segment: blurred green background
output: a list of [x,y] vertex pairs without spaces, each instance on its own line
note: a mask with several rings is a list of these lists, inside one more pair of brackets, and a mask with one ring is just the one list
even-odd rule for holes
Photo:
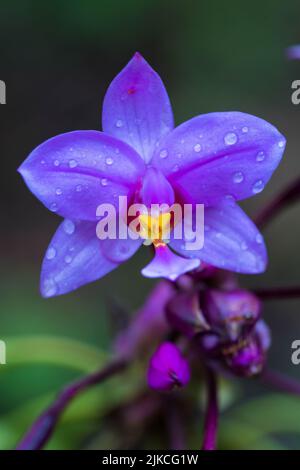
[[[116,331],[116,321],[107,305],[113,300],[130,313],[140,304],[153,283],[138,274],[148,255],[142,250],[128,263],[103,279],[66,296],[48,300],[41,299],[38,288],[40,265],[47,245],[60,219],[46,210],[27,190],[16,169],[34,147],[51,136],[71,130],[100,128],[102,98],[111,80],[138,49],[160,74],[169,92],[177,124],[195,115],[212,111],[239,110],[257,115],[271,122],[287,137],[288,144],[284,160],[265,191],[243,205],[251,216],[282,187],[299,174],[300,108],[291,103],[291,81],[300,78],[300,62],[286,62],[284,55],[285,48],[300,41],[300,5],[298,1],[280,0],[225,1],[99,0],[2,1],[0,7],[0,78],[7,84],[7,104],[0,107],[1,188],[3,192],[1,218],[0,339],[7,341],[7,365],[0,366],[0,448],[12,448],[33,419],[61,386],[80,374],[92,370],[105,359]],[[300,448],[300,399],[274,394],[261,386],[239,381],[238,387],[227,384],[224,393],[230,395],[222,426],[220,442],[223,448]],[[129,379],[121,378],[91,392],[75,403],[50,443],[49,448],[117,447],[125,444],[101,425],[101,416],[122,399],[131,395],[138,384],[143,385],[146,377],[141,373]],[[300,235],[299,206],[294,206],[282,214],[265,232],[270,260],[268,271],[262,276],[242,277],[244,287],[299,284],[299,239]],[[280,301],[267,303],[263,314],[273,331],[273,343],[269,359],[270,365],[300,379],[300,368],[291,364],[291,341],[300,338],[300,301]],[[191,445],[201,441],[201,424],[194,429]],[[163,447],[166,443],[158,440],[154,445]],[[142,441],[141,448],[152,444]]]

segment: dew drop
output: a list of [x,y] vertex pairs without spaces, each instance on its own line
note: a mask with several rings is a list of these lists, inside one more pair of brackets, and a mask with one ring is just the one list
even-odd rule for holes
[[242,133],[247,133],[249,129],[247,128],[249,127],[245,126],[242,128]]
[[56,203],[52,203],[50,206],[50,211],[55,212],[58,210],[58,207]]
[[278,148],[283,148],[285,144],[285,142],[283,141],[279,141],[278,146],[280,147]]
[[111,157],[107,157],[106,160],[106,164],[108,165],[112,165],[113,163],[113,159]]
[[227,133],[224,138],[224,141],[226,145],[234,145],[237,141],[238,139],[236,134],[232,132],[228,133]]
[[200,144],[196,144],[194,147],[194,151],[198,153],[199,152],[201,151],[201,145]]
[[248,246],[246,242],[244,240],[241,244],[241,248],[244,252],[245,251],[248,249]]
[[242,172],[236,172],[233,176],[233,182],[238,184],[242,182],[243,182],[244,178],[244,176]]
[[263,180],[260,180],[256,181],[252,188],[252,190],[253,194],[257,194],[263,191],[264,187],[264,183]]
[[75,229],[75,225],[73,221],[68,219],[65,219],[63,223],[63,226],[65,233],[70,235],[74,233]]
[[63,192],[61,188],[57,188],[55,192],[56,192],[57,195],[61,195]]
[[263,237],[262,235],[258,233],[259,234],[257,234],[255,239],[258,244],[262,244],[263,242]]
[[75,168],[78,164],[76,160],[72,159],[69,161],[69,167],[71,168]]
[[235,201],[235,197],[233,195],[229,194],[228,194],[226,196],[225,194],[225,199],[230,202],[234,202]]
[[66,255],[64,259],[67,264],[70,264],[72,261],[72,257],[70,255]]
[[53,247],[49,247],[46,253],[46,258],[49,260],[54,259],[56,255],[56,249]]
[[166,158],[168,155],[168,151],[165,149],[161,150],[161,151],[159,155],[161,156],[159,157],[163,159]]
[[50,279],[48,279],[44,281],[43,286],[43,292],[46,297],[50,297],[55,295],[57,292],[57,286],[54,280]]
[[55,159],[57,160],[54,160],[54,166],[56,166],[56,167],[60,165],[60,164],[59,160]]
[[256,157],[256,161],[258,162],[260,162],[264,161],[265,157],[265,155],[263,151],[262,151],[258,152],[258,153]]
[[121,128],[123,125],[123,121],[121,120],[117,120],[116,122],[116,126],[117,128]]
[[101,185],[103,186],[107,186],[108,182],[109,181],[105,178],[102,178],[101,181]]
[[79,192],[83,191],[82,190],[82,185],[77,185],[76,187],[76,191]]
[[45,164],[45,160],[41,160],[40,162],[43,166]]

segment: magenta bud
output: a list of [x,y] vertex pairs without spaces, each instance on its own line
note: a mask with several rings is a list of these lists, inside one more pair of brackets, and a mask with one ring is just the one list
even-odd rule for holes
[[209,331],[210,327],[204,317],[200,308],[198,294],[186,293],[181,293],[173,297],[166,307],[166,314],[168,321],[173,328],[185,335],[192,338],[195,334],[205,331]]
[[242,336],[250,332],[260,315],[260,303],[256,296],[249,291],[238,289],[230,291],[224,291],[211,289],[202,296],[201,301],[201,305],[205,315],[212,329],[220,334],[224,340],[235,341]]
[[176,387],[183,387],[190,381],[190,370],[188,362],[183,356],[179,348],[171,342],[163,342],[158,348],[153,355],[150,360],[148,371],[148,384],[150,388],[160,391],[170,391]]

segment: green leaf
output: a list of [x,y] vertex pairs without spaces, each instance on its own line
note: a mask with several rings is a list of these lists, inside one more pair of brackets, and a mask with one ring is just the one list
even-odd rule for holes
[[21,365],[29,363],[44,363],[58,365],[88,373],[99,367],[108,360],[108,354],[92,346],[73,339],[47,336],[28,336],[24,337],[11,337],[6,339],[7,366],[17,365]]

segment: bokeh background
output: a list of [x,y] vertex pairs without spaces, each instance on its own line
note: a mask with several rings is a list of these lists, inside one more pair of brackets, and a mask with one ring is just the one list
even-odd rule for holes
[[[288,62],[284,55],[285,48],[300,41],[300,3],[296,0],[209,1],[115,0],[56,0],[48,1],[22,0],[4,1],[0,5],[0,78],[7,84],[7,104],[0,106],[1,196],[0,291],[0,339],[7,341],[7,365],[0,365],[0,449],[13,448],[26,428],[63,385],[79,375],[94,369],[109,355],[110,346],[123,318],[119,311],[134,312],[154,283],[141,277],[139,272],[148,255],[142,250],[128,263],[99,281],[63,297],[45,300],[39,296],[39,270],[46,247],[60,219],[48,211],[29,193],[16,169],[33,148],[50,136],[77,129],[100,129],[102,99],[110,82],[136,51],[140,51],[160,74],[169,92],[177,124],[195,115],[212,111],[238,110],[258,115],[276,125],[287,138],[288,144],[283,162],[264,192],[243,205],[252,216],[285,185],[300,174],[299,145],[300,108],[291,103],[291,81],[300,78],[300,62]],[[256,383],[239,381],[224,386],[224,407],[220,443],[222,448],[300,448],[300,399],[277,394]],[[125,398],[129,398],[137,384],[144,385],[145,378],[142,370],[137,374],[115,380],[86,394],[73,404],[48,446],[53,449],[96,448],[122,448],[134,445],[101,422],[107,412]],[[300,228],[299,217],[300,205],[295,205],[278,217],[265,232],[271,262],[265,275],[241,278],[242,285],[257,287],[297,284],[300,280],[299,251]],[[263,315],[272,328],[273,342],[269,357],[270,366],[300,379],[300,367],[291,364],[291,341],[300,338],[300,301],[267,302]],[[139,443],[140,448],[167,446],[163,438],[141,436]],[[191,433],[190,445],[196,447],[201,440],[201,422]]]

